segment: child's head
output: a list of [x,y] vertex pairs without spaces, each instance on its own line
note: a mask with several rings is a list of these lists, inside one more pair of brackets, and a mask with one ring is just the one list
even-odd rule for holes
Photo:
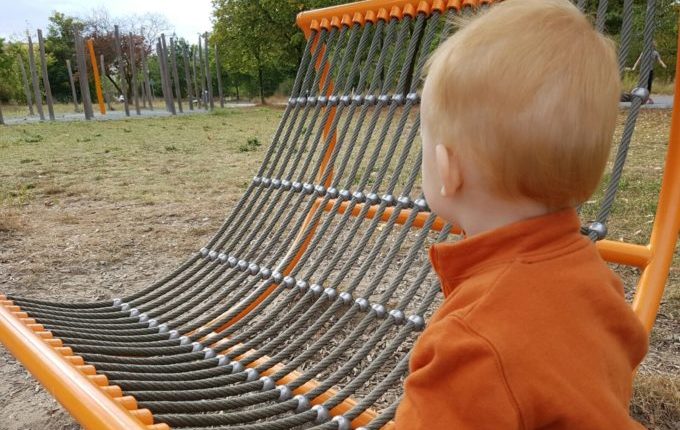
[[[589,20],[567,0],[506,0],[466,24],[440,46],[432,56],[423,92],[421,112],[424,150],[423,171],[424,190],[431,206],[442,215],[455,209],[445,207],[456,200],[456,192],[475,185],[495,198],[511,201],[530,201],[552,210],[578,205],[587,199],[597,187],[607,160],[616,119],[620,94],[620,81],[614,44],[595,30]],[[447,170],[453,169],[453,180]]]

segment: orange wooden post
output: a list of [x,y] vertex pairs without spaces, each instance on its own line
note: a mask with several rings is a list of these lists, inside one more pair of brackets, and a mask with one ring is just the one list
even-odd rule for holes
[[87,44],[89,49],[91,62],[95,81],[96,92],[101,114],[104,115],[106,114],[106,108],[104,102],[101,81],[98,68],[97,61],[94,49],[93,39],[88,39]]

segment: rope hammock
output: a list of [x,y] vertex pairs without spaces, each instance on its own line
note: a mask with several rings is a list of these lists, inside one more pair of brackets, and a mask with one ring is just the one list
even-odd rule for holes
[[[491,6],[489,1],[371,1],[301,14],[298,21],[308,39],[289,101],[262,164],[244,194],[211,240],[168,276],[127,297],[92,303],[57,303],[7,295],[0,302],[0,338],[29,368],[45,366],[54,352],[107,395],[103,422],[89,416],[84,400],[55,394],[86,427],[102,428],[112,410],[124,408],[139,428],[270,430],[300,428],[339,430],[389,427],[398,403],[412,345],[441,299],[440,290],[424,250],[434,242],[454,240],[457,230],[431,213],[420,189],[419,96],[424,66],[430,53],[452,30],[451,17]],[[583,232],[601,243],[603,256],[622,263],[643,257],[625,256],[603,240],[641,105],[649,94],[636,88],[597,218],[584,223]],[[655,0],[646,1],[642,64],[638,87],[643,88],[652,66]],[[42,357],[24,358],[12,348],[23,329],[2,320],[20,322],[52,352]],[[624,0],[619,54],[622,71],[633,39],[633,0]],[[604,30],[608,0],[599,0],[594,17],[598,30]],[[653,314],[641,316],[650,328],[659,302],[642,298]],[[70,386],[58,375],[48,372],[60,387]],[[668,229],[677,231],[678,220],[670,220]],[[588,11],[586,0],[578,0],[578,7]]]

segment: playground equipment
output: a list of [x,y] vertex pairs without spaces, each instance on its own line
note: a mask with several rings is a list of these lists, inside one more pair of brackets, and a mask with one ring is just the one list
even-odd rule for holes
[[[168,50],[163,34],[159,40],[163,47],[158,56],[162,84],[161,88],[168,112],[176,114],[175,101],[182,113],[182,91],[192,102],[198,92],[197,80],[205,88],[211,89],[208,97],[212,97],[212,59],[214,57],[220,104],[224,108],[224,97],[217,49],[212,57],[207,49],[208,37],[207,31],[199,39],[199,45],[205,39],[205,57],[201,51],[200,58],[197,48],[187,46],[175,53],[177,41],[171,37]],[[80,112],[78,100],[78,92],[83,106],[82,112],[86,120],[94,118],[89,80],[90,73],[92,74],[100,115],[106,115],[105,99],[111,111],[111,96],[105,91],[104,82],[108,69],[103,54],[97,55],[93,39],[85,40],[80,33],[76,32],[74,38],[75,64],[68,58],[66,62],[72,99],[75,112]],[[109,59],[109,63],[115,61],[119,87],[123,93],[128,94],[127,82],[123,76],[126,72],[131,76],[130,101],[120,94],[126,116],[130,116],[130,103],[134,103],[135,113],[141,115],[141,108],[153,110],[153,97],[148,65],[142,36],[129,33],[126,39],[121,37],[117,24],[114,28],[114,42],[115,59]],[[46,59],[46,49],[41,30],[37,29],[39,64],[36,60],[31,34],[27,34],[28,44],[28,60],[30,77],[27,73],[22,56],[18,55],[16,59],[18,73],[20,72],[27,104],[29,116],[34,116],[34,102],[40,120],[46,119],[43,109],[43,91],[48,111],[49,119],[53,121],[57,119],[55,115]],[[200,103],[206,110],[214,110],[214,105],[201,98]],[[181,60],[184,66],[182,79],[185,84],[181,84],[177,63]],[[188,63],[199,61],[199,73],[194,69],[192,74]],[[76,78],[72,65],[76,68],[79,91],[76,90]],[[42,88],[38,75],[38,66],[42,80]],[[122,50],[122,45],[127,45],[125,55]],[[5,123],[0,117],[0,125]],[[189,107],[193,111],[193,103]]]
[[[457,230],[431,213],[416,184],[420,169],[418,95],[423,68],[430,52],[451,29],[450,17],[490,5],[471,1],[372,0],[302,13],[297,20],[308,40],[288,104],[262,164],[244,194],[211,240],[170,275],[127,297],[93,303],[56,303],[8,295],[0,301],[0,340],[87,429],[229,428],[238,430],[389,428],[399,400],[401,381],[407,371],[409,349],[439,301],[439,285],[423,252],[427,244],[449,239]],[[649,94],[636,88],[598,217],[582,229],[594,240],[607,261],[638,267],[642,273],[632,306],[648,330],[652,328],[673,255],[680,224],[680,104],[675,104],[663,183],[650,242],[647,246],[606,240],[606,225],[641,106]],[[655,0],[647,0],[640,88],[651,69]],[[621,67],[630,47],[633,1],[624,0]],[[596,24],[602,29],[607,2],[602,0],[598,9]]]

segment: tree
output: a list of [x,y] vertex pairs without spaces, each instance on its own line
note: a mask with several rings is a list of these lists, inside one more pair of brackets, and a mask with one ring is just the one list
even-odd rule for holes
[[214,0],[214,17],[213,42],[217,43],[222,54],[222,67],[233,79],[238,91],[239,77],[245,76],[253,79],[257,82],[258,94],[261,102],[265,104],[265,96],[272,93],[281,81],[294,75],[305,45],[304,37],[294,24],[296,14],[306,9],[329,6],[349,2],[340,0]]
[[49,23],[47,35],[45,42],[46,45],[48,74],[50,78],[50,83],[53,96],[58,100],[65,101],[71,97],[71,92],[66,64],[66,60],[70,60],[72,64],[77,64],[75,60],[75,34],[82,32],[84,25],[79,19],[54,11],[49,18]]
[[112,18],[106,8],[92,9],[90,14],[83,19],[85,36],[93,39],[95,50],[98,55],[104,55],[106,76],[120,94],[124,94],[116,78],[118,76],[125,80],[127,91],[125,95],[129,101],[132,95],[132,77],[131,68],[124,66],[122,71],[118,69],[115,33],[114,32],[115,22],[119,22],[119,29],[121,45],[121,57],[124,65],[130,65],[129,51],[130,43],[134,48],[136,71],[141,72],[142,68],[141,55],[143,50],[145,55],[149,56],[153,52],[157,37],[163,32],[172,32],[172,27],[163,15],[155,13],[148,13],[140,15],[131,15],[117,19]]
[[0,102],[8,102],[11,100],[24,100],[23,84],[20,77],[16,63],[17,56],[20,55],[26,61],[27,55],[27,51],[20,43],[6,43],[3,38],[0,38]]

